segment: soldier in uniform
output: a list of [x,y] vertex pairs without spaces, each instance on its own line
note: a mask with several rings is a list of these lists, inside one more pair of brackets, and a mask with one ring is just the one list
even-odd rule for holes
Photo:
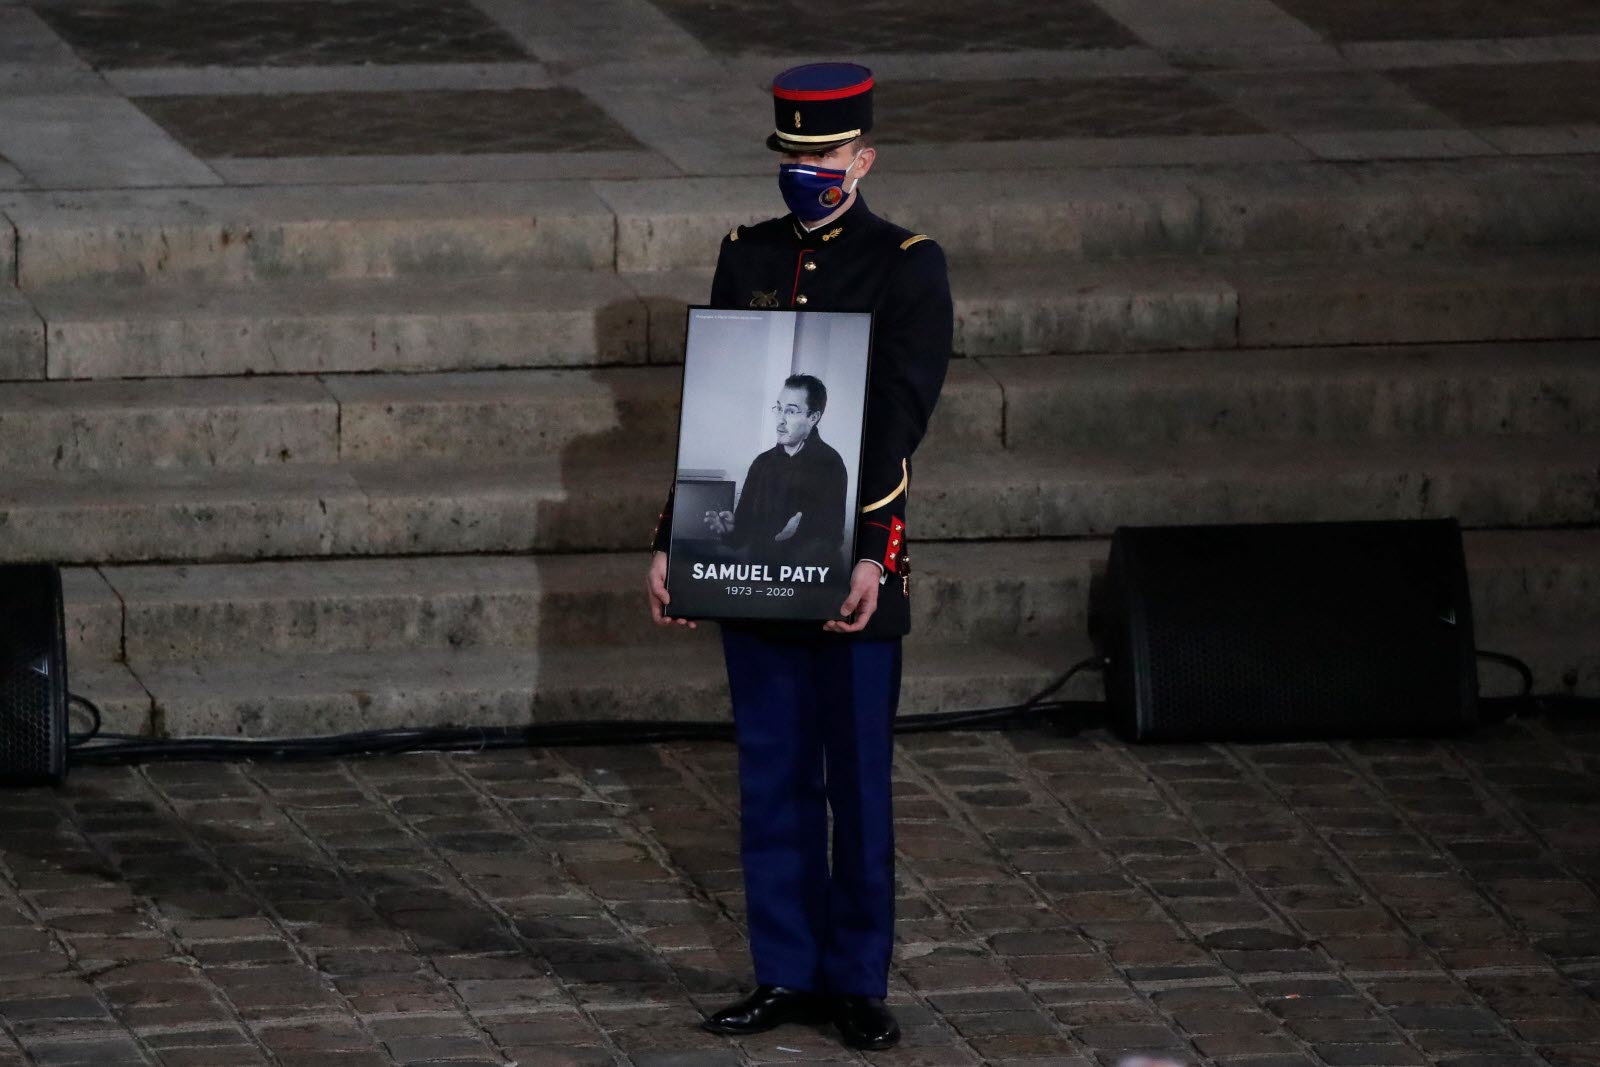
[[[896,1044],[900,1029],[884,1003],[893,938],[894,868],[891,794],[892,730],[900,689],[901,639],[909,629],[910,568],[907,547],[907,497],[914,452],[926,429],[945,377],[952,343],[952,307],[943,252],[933,240],[891,224],[870,211],[857,185],[873,167],[871,70],[849,63],[822,63],[788,69],[773,81],[775,127],[766,144],[780,155],[777,187],[790,213],[756,225],[736,227],[722,242],[709,302],[717,308],[781,308],[874,313],[857,536],[850,590],[837,619],[821,624],[725,623],[722,634],[738,741],[741,801],[741,852],[756,990],[703,1021],[705,1029],[728,1034],[756,1033],[787,1022],[833,1022],[851,1047],[878,1049]],[[692,625],[668,617],[665,578],[673,502],[670,493],[656,532],[648,585],[653,618],[662,625]],[[827,846],[830,809],[833,829],[831,864]]]

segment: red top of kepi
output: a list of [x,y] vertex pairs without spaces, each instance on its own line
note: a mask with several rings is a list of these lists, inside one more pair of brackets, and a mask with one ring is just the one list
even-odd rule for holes
[[872,129],[872,71],[858,64],[834,62],[802,65],[783,71],[773,80],[774,114],[774,131],[767,139],[768,148],[789,153],[823,153],[857,138]]

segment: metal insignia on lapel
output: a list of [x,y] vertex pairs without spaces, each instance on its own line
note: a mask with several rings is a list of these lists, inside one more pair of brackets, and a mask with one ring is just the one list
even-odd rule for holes
[[841,235],[843,230],[842,226],[835,228],[822,236],[821,240],[825,242],[829,241]]
[[753,291],[749,306],[753,308],[777,308],[779,304],[776,290],[772,291],[759,291]]

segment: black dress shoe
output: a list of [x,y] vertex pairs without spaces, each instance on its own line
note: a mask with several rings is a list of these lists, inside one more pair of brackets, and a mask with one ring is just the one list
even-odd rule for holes
[[893,1015],[880,998],[861,996],[842,995],[831,998],[831,1020],[838,1026],[844,1044],[852,1048],[875,1050],[887,1049],[895,1045],[901,1037],[900,1029]]
[[786,1023],[820,1023],[827,1018],[822,1001],[815,993],[772,985],[760,985],[755,991],[704,1020],[700,1028],[714,1033],[739,1035],[761,1033]]

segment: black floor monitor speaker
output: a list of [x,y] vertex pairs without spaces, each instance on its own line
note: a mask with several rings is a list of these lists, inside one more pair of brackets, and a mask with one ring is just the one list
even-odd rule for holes
[[62,588],[59,569],[49,564],[0,566],[0,786],[59,785],[66,776],[67,736],[67,683]]
[[1470,727],[1477,719],[1477,678],[1472,618],[1460,528],[1455,519],[1377,522],[1122,528],[1115,531],[1096,630],[1108,662],[1107,689],[1114,724],[1123,737],[1149,741],[1262,740],[1441,734]]

